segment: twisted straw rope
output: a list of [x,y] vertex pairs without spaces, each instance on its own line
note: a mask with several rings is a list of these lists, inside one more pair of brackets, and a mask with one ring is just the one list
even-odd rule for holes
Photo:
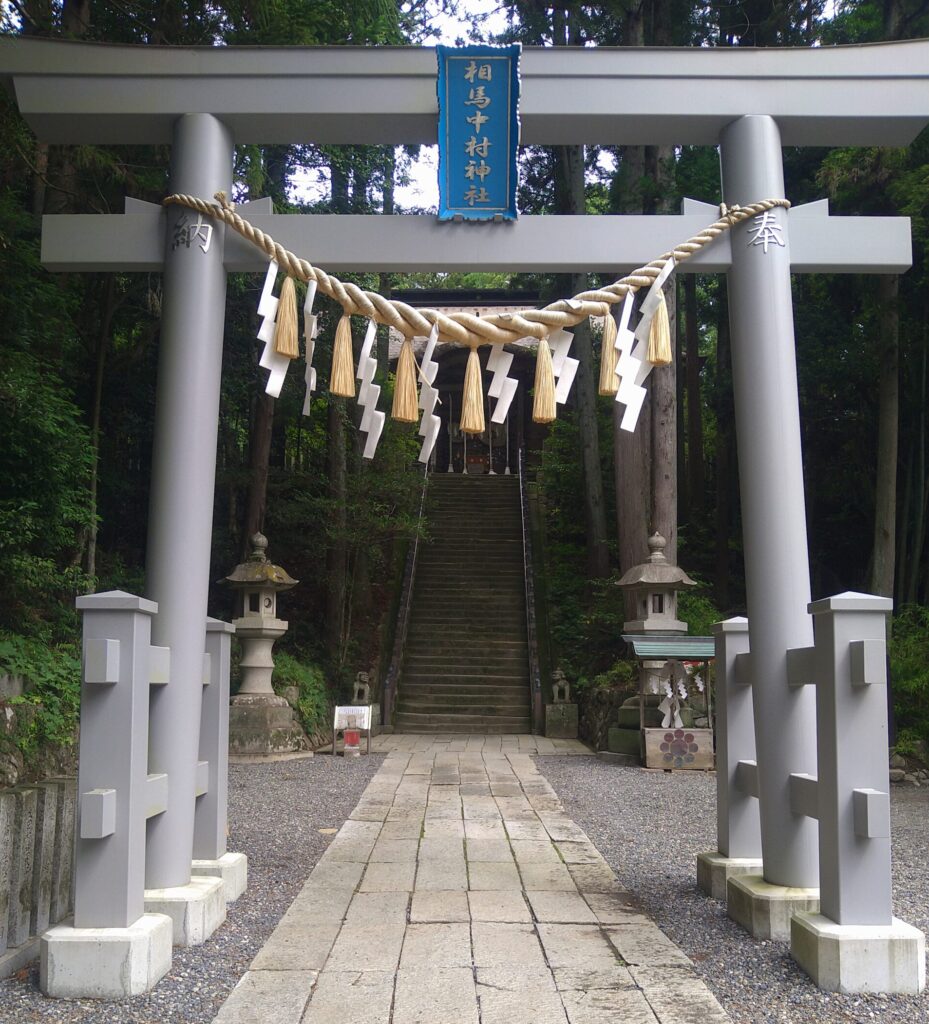
[[236,213],[223,192],[216,192],[215,203],[184,194],[174,194],[163,200],[164,205],[181,205],[225,223],[277,262],[285,273],[306,282],[315,281],[319,290],[339,303],[347,314],[358,314],[395,328],[407,337],[428,335],[433,325],[437,323],[441,339],[471,346],[512,343],[525,337],[544,338],[554,329],[573,326],[588,317],[608,315],[610,306],[623,300],[627,292],[650,287],[670,257],[680,264],[737,224],[777,207],[790,208],[787,199],[767,199],[745,206],[721,207],[719,219],[696,235],[626,276],[603,288],[581,292],[572,298],[558,300],[541,309],[525,310],[518,313],[490,313],[478,316],[464,312],[445,313],[429,308],[418,309],[340,280],[292,253]]

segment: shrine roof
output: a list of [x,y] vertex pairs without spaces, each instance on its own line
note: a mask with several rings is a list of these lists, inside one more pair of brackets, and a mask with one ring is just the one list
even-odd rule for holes
[[644,660],[667,658],[702,661],[715,658],[715,639],[711,637],[665,634],[624,634],[622,639],[632,646],[635,657]]

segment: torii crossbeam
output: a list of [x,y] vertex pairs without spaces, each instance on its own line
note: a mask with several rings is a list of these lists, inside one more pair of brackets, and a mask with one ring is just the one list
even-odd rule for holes
[[[707,272],[729,269],[732,345],[759,770],[759,797],[765,879],[782,887],[815,887],[818,878],[815,822],[792,814],[786,792],[788,775],[816,772],[815,709],[810,688],[788,686],[784,652],[810,646],[809,582],[790,280],[793,271],[899,272],[910,264],[908,226],[895,219],[833,219],[817,204],[791,212],[771,212],[772,245],[754,245],[749,223],[682,269]],[[435,58],[429,49],[181,48],[128,47],[0,38],[0,77],[14,90],[20,109],[41,140],[50,143],[172,143],[171,191],[208,197],[231,189],[233,143],[430,143],[436,140]],[[906,145],[929,120],[929,41],[808,49],[526,49],[523,58],[522,140],[528,144],[707,144],[720,146],[725,200],[731,205],[784,196],[781,145]],[[123,216],[45,218],[43,258],[52,269],[165,270],[148,564],[148,593],[160,603],[154,641],[171,648],[175,677],[152,710],[151,769],[170,774],[169,809],[152,824],[146,865],[148,886],[181,886],[189,879],[203,626],[206,610],[226,270],[258,269],[264,261],[216,225],[210,249],[170,245],[180,207],[165,213],[131,201]],[[679,218],[526,218],[517,225],[438,225],[424,218],[338,218],[282,218],[258,203],[254,222],[325,269],[618,270],[652,258],[713,218],[690,205]],[[184,574],[167,570],[180,560]]]

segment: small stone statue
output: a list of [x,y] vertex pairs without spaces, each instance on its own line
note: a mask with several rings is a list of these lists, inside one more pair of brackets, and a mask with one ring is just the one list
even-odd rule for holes
[[354,691],[354,695],[352,703],[358,705],[367,705],[371,703],[370,698],[371,689],[370,682],[370,676],[368,672],[362,671],[357,673]]
[[553,703],[557,704],[570,702],[570,685],[562,669],[556,668],[552,674]]

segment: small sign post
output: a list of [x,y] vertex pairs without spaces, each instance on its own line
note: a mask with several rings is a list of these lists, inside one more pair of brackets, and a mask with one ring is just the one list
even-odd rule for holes
[[336,734],[340,731],[352,731],[359,732],[364,730],[367,734],[367,753],[370,754],[371,725],[372,711],[371,705],[351,705],[349,706],[335,706],[334,711],[333,740],[333,757],[336,753]]
[[519,139],[519,61],[521,46],[516,44],[507,47],[471,46],[456,48],[437,46],[439,119],[439,220],[516,220],[517,151]]

